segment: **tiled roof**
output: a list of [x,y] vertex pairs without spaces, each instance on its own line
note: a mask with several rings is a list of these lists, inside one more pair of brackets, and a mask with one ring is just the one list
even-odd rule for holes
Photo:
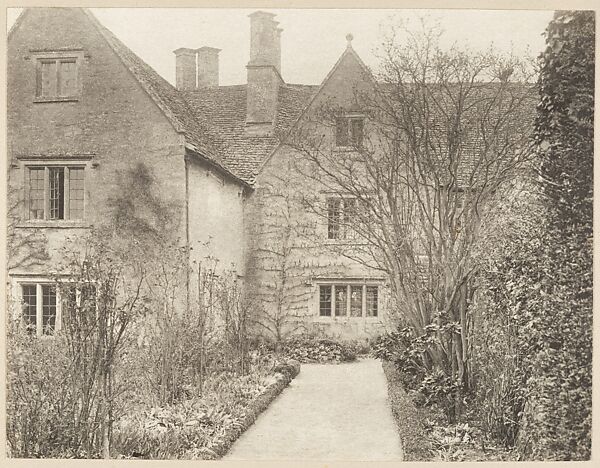
[[123,63],[164,113],[177,131],[184,135],[187,143],[191,145],[201,156],[230,173],[235,177],[236,173],[226,165],[221,156],[222,150],[220,139],[212,133],[208,126],[198,113],[193,112],[181,93],[120,41],[117,37],[100,23],[89,10],[84,9],[85,13]]
[[276,135],[289,129],[307,105],[319,86],[283,84],[280,87],[275,132],[269,136],[246,135],[246,85],[199,89],[191,91],[182,91],[175,88],[126,46],[111,32],[98,21],[89,10],[85,9],[86,14],[124,64],[165,114],[176,130],[184,135],[187,143],[193,147],[201,156],[225,170],[235,178],[249,184],[253,183],[261,165],[280,142]]
[[223,162],[229,168],[240,178],[248,183],[253,183],[261,165],[264,161],[280,143],[277,135],[290,129],[307,105],[319,87],[306,85],[282,84],[279,89],[277,115],[274,134],[264,136],[248,134],[246,127],[246,85],[226,86],[211,88],[203,88],[180,92],[196,115],[203,118],[206,122],[210,122],[211,132],[219,136],[221,145]]

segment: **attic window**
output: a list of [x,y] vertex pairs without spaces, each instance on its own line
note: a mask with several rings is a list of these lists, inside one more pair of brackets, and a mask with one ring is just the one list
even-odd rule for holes
[[36,70],[36,77],[35,102],[73,101],[78,99],[80,95],[80,82],[79,71],[83,55],[81,51],[61,51],[59,52],[42,52],[34,53]]
[[364,116],[360,115],[347,115],[336,118],[336,147],[346,147],[350,146],[357,147],[362,145],[364,129]]

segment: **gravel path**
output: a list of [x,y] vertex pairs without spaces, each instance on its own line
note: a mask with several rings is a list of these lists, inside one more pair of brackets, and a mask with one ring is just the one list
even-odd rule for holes
[[245,433],[234,444],[224,460],[254,460],[258,459],[285,460],[295,459],[342,460],[403,460],[400,442],[387,397],[387,384],[380,361],[372,359],[363,359],[356,362],[336,365],[316,364],[303,364],[300,373],[282,393]]

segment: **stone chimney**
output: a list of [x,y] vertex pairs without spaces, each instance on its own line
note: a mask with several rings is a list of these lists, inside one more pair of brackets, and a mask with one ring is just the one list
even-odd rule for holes
[[217,87],[219,84],[219,58],[218,56],[220,49],[205,46],[197,49],[197,84],[198,88],[205,87]]
[[185,90],[196,89],[196,50],[188,48],[180,48],[174,51],[176,58],[176,85],[177,89]]
[[275,120],[279,85],[284,82],[281,76],[281,49],[280,40],[282,30],[276,26],[280,23],[274,21],[274,14],[258,11],[249,15],[251,22],[250,60],[247,66],[247,130],[251,132],[264,133],[270,131]]

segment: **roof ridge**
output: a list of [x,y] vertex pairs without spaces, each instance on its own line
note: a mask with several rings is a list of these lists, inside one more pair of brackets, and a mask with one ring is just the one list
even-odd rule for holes
[[[221,139],[211,131],[209,125],[201,119],[199,115],[193,111],[182,93],[165,79],[121,41],[118,37],[102,24],[88,8],[82,8],[84,13],[107,42],[109,46],[144,90],[160,109],[176,131],[184,136],[186,143],[186,147],[205,159],[223,170],[236,180],[245,183],[228,165],[219,154],[223,151]],[[161,93],[161,91],[167,92],[174,102],[170,104]],[[149,73],[150,77],[143,77],[144,73]],[[148,78],[157,82],[155,83],[149,82]],[[177,115],[177,111],[182,112],[182,116]],[[202,138],[195,134],[201,132]],[[174,105],[180,109],[173,109]],[[181,117],[187,117],[187,121]]]

